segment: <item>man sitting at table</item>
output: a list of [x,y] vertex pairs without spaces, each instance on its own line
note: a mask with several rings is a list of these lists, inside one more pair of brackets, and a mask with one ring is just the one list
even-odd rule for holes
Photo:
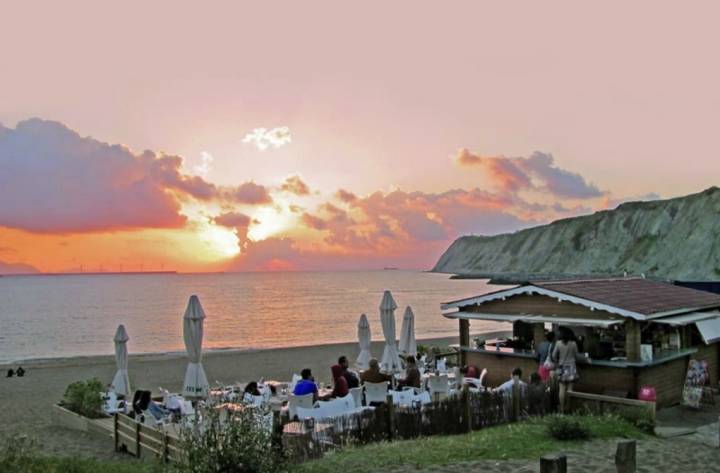
[[421,375],[419,370],[417,367],[415,357],[409,354],[406,359],[406,377],[398,381],[398,388],[400,389],[404,387],[411,387],[420,388],[421,384]]
[[363,383],[369,382],[370,383],[374,383],[391,382],[391,376],[380,372],[380,369],[378,360],[374,358],[369,360],[369,368],[362,373],[360,378]]
[[519,388],[523,393],[526,389],[527,385],[521,380],[522,376],[522,372],[521,368],[517,367],[511,372],[511,379],[505,382],[498,387],[495,391],[508,395],[512,395],[513,387],[515,383],[519,384]]
[[346,356],[339,356],[338,363],[343,369],[343,377],[345,378],[350,389],[359,387],[360,381],[355,373],[349,370],[349,364]]
[[312,393],[313,395],[313,401],[316,401],[318,397],[318,390],[310,369],[306,368],[301,371],[301,378],[295,385],[293,392],[294,396],[299,396],[306,395]]

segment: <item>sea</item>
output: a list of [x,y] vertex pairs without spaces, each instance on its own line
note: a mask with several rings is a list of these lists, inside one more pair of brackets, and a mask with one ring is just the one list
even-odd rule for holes
[[[405,306],[411,306],[415,315],[416,338],[458,336],[458,322],[442,317],[440,307],[442,302],[480,294],[499,289],[483,280],[455,280],[444,274],[399,270],[372,271],[179,274],[34,275],[0,277],[0,364],[23,360],[114,354],[113,337],[118,324],[124,324],[129,334],[128,350],[130,354],[183,352],[182,319],[189,297],[194,294],[198,296],[206,314],[203,347],[207,350],[247,350],[357,341],[357,323],[362,312],[368,316],[373,340],[383,340],[378,309],[384,290],[390,290],[397,304],[396,323],[398,337]],[[473,322],[472,331],[477,332],[504,329],[502,325],[491,322]]]

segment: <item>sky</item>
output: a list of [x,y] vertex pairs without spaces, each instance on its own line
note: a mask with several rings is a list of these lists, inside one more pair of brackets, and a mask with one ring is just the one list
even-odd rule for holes
[[715,185],[720,166],[716,153],[720,120],[720,67],[715,59],[720,33],[714,23],[720,9],[714,2],[540,2],[507,5],[496,2],[341,2],[217,2],[191,5],[180,2],[125,2],[112,6],[91,2],[27,2],[5,2],[0,19],[0,124],[0,272],[131,271],[144,270],[221,271],[364,269],[389,266],[428,269],[455,238],[465,234],[496,234],[613,207],[623,201],[685,195]]

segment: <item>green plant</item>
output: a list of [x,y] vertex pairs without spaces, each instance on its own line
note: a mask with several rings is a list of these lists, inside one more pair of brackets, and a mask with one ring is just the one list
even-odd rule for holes
[[647,410],[639,409],[625,409],[617,411],[619,417],[633,425],[645,433],[654,433],[655,423],[652,413]]
[[23,435],[9,436],[5,441],[0,452],[0,471],[27,471],[32,463],[33,457],[37,448],[35,440]]
[[84,381],[79,381],[72,383],[67,387],[61,404],[70,410],[86,417],[95,418],[102,416],[101,410],[102,406],[101,392],[104,390],[102,382],[96,378],[94,378]]
[[182,431],[181,437],[183,456],[180,462],[173,467],[177,473],[273,473],[285,471],[285,463],[283,453],[273,445],[271,431],[267,428],[266,419],[262,414],[252,409],[244,409],[223,420],[219,411],[211,410],[205,414],[202,422]]
[[550,436],[559,440],[588,440],[591,436],[591,430],[577,419],[571,416],[554,415],[547,418],[547,430]]

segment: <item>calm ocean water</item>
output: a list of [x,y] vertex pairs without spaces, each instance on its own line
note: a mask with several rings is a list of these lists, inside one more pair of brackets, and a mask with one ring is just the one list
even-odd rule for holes
[[[197,293],[206,312],[204,347],[210,349],[233,348],[245,349],[296,346],[356,340],[356,324],[361,313],[367,313],[374,339],[382,339],[378,310],[383,290],[390,289],[399,307],[396,314],[398,333],[405,306],[412,305],[416,318],[416,337],[457,335],[457,323],[440,316],[440,302],[496,290],[480,280],[450,280],[447,275],[394,270],[385,271],[211,274],[91,275],[0,277],[0,362],[24,359],[106,354],[113,354],[113,335],[118,324],[124,323],[130,336],[128,347],[132,354],[183,351],[182,318],[189,296]],[[473,323],[473,331],[498,329],[500,325],[492,323]]]

